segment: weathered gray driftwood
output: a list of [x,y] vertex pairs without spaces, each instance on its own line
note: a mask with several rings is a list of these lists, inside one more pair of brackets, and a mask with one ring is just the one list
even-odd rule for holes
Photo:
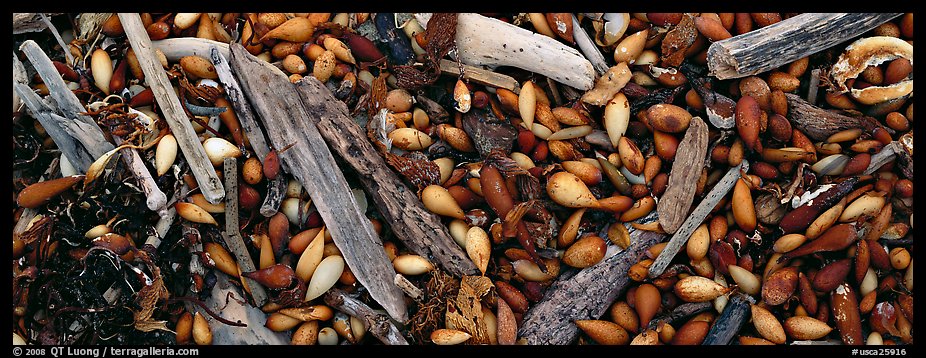
[[722,198],[727,195],[741,175],[741,171],[744,172],[748,170],[750,164],[744,159],[740,166],[730,168],[727,172],[721,179],[711,190],[682,224],[649,268],[649,278],[655,278],[662,274],[668,265],[686,242],[694,231],[704,220]]
[[350,296],[345,292],[339,289],[333,289],[324,295],[324,300],[326,304],[338,310],[347,314],[361,319],[366,327],[372,335],[379,339],[383,344],[390,345],[408,345],[407,341],[396,326],[391,322],[387,316],[376,312],[371,308],[362,302]]
[[294,146],[280,155],[281,161],[308,192],[346,262],[360,283],[369,290],[371,297],[387,310],[392,317],[400,321],[406,320],[408,315],[402,292],[393,282],[395,271],[384,250],[381,241],[374,231],[370,220],[359,210],[357,202],[325,141],[312,121],[310,113],[284,73],[271,65],[251,55],[239,44],[232,44],[229,63],[247,96],[264,123],[269,138],[274,147]]
[[751,317],[751,305],[756,301],[751,297],[741,293],[735,293],[726,305],[723,311],[717,318],[715,322],[711,327],[701,345],[728,345],[732,340],[740,331],[743,326]]
[[703,164],[708,152],[708,126],[700,117],[693,117],[683,139],[678,145],[677,156],[674,161],[668,180],[668,185],[657,206],[657,210],[659,217],[660,226],[669,234],[675,233],[688,215],[693,202],[698,179],[703,168]]
[[[563,345],[572,343],[578,335],[578,329],[574,320],[597,319],[604,314],[617,297],[623,293],[630,282],[627,271],[633,264],[637,263],[648,248],[664,239],[665,235],[653,232],[639,230],[630,226],[631,244],[627,249],[615,254],[615,246],[610,247],[608,254],[601,262],[583,270],[570,277],[563,275],[549,287],[542,301],[533,306],[525,315],[518,334],[521,339],[526,339],[527,344]],[[656,221],[654,213],[638,221],[643,223]]]
[[834,111],[828,110],[812,105],[799,96],[793,94],[785,93],[788,103],[788,117],[794,128],[800,130],[810,138],[815,141],[821,141],[826,139],[831,135],[844,130],[859,128],[863,129],[865,132],[870,133],[876,128],[883,128],[875,119],[865,116],[847,116]]
[[220,81],[222,84],[229,101],[234,109],[243,130],[253,150],[260,160],[264,159],[270,150],[263,133],[256,119],[252,109],[245,96],[237,80],[233,75],[227,61],[227,47],[224,55],[217,45],[210,48],[209,57],[214,65]]
[[[463,78],[474,83],[507,89],[515,93],[520,93],[520,86],[516,80],[509,76],[472,66],[467,65],[463,65]],[[459,76],[460,72],[460,67],[456,62],[443,59],[440,62],[440,68],[443,74],[448,75]]]
[[[225,198],[225,231],[223,237],[225,240],[226,245],[235,257],[239,267],[242,272],[252,272],[257,270],[239,230],[239,212],[238,181],[237,177],[238,169],[237,160],[234,158],[225,158],[223,165],[226,193]],[[242,280],[246,280],[252,297],[257,306],[263,306],[266,302],[268,298],[267,294],[263,286],[253,279],[242,276]]]
[[396,236],[411,250],[435,263],[455,276],[471,275],[478,274],[477,268],[451,237],[447,228],[441,222],[438,216],[425,209],[418,198],[386,164],[380,155],[367,139],[364,131],[353,121],[345,104],[335,99],[329,90],[314,77],[308,77],[296,83],[296,89],[306,105],[310,119],[314,119],[318,129],[333,150],[352,168],[356,171],[365,190],[370,196]]
[[[459,13],[455,42],[458,50],[455,55],[463,63],[474,66],[511,66],[520,68],[552,78],[558,82],[582,90],[589,90],[594,86],[595,71],[592,65],[580,52],[553,39],[496,19],[487,17],[474,13]],[[414,15],[422,26],[426,27],[431,14],[427,13],[419,13]]]
[[744,77],[768,71],[799,59],[821,51],[866,32],[902,14],[898,13],[804,13],[769,26],[724,40],[715,42],[708,48],[707,63],[711,74],[721,80]]
[[601,51],[586,31],[582,28],[575,15],[572,15],[573,27],[573,36],[580,50],[593,66],[599,76],[605,74],[610,67]]
[[181,57],[194,55],[209,59],[211,55],[212,48],[215,47],[223,57],[228,58],[229,54],[229,44],[211,40],[192,37],[182,37],[180,38],[172,38],[154,41],[151,42],[152,46],[160,50],[170,62],[177,62]]
[[[124,154],[120,157],[136,179],[146,197],[146,204],[149,209],[158,213],[159,217],[164,217],[168,215],[167,200],[167,196],[157,185],[157,183],[152,176],[140,154],[138,149],[130,148],[124,148],[120,151]],[[117,145],[121,145],[125,142],[118,136],[113,135],[113,138]]]
[[31,113],[42,125],[46,132],[53,140],[57,147],[73,166],[81,173],[86,173],[86,171],[95,159],[80,142],[71,135],[73,122],[56,114],[54,110],[44,103],[41,98],[26,85],[19,83],[13,83],[14,90]]
[[218,177],[201,144],[162,66],[158,61],[150,40],[138,14],[134,13],[119,13],[119,17],[129,41],[143,70],[146,80],[154,95],[174,136],[183,154],[186,159],[204,197],[210,203],[217,204],[224,198],[225,192],[221,181]]

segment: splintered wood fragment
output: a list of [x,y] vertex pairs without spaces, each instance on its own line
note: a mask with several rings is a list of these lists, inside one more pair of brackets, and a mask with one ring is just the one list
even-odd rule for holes
[[164,70],[157,57],[138,13],[119,13],[118,15],[133,50],[144,73],[148,84],[152,90],[156,100],[192,172],[205,199],[210,203],[217,204],[224,198],[225,190],[202,146]]
[[[125,154],[120,157],[135,177],[146,197],[146,204],[149,209],[158,213],[160,217],[168,216],[167,197],[158,186],[144,162],[137,149],[131,148],[124,148],[120,150]],[[113,135],[113,138],[117,145],[122,145],[124,141],[118,136]]]
[[161,216],[154,227],[154,234],[148,236],[145,242],[145,246],[149,245],[156,249],[160,246],[162,239],[167,233],[167,232],[172,226],[177,215],[176,209],[172,206],[167,210],[166,215]]
[[[558,82],[582,90],[589,90],[594,86],[595,71],[592,64],[577,50],[562,43],[557,40],[499,20],[474,13],[459,13],[455,41],[457,48],[456,55],[463,64],[475,66],[511,66],[520,68],[552,78]],[[426,26],[431,17],[431,13],[419,13],[414,15],[422,26]]]
[[657,206],[660,226],[668,233],[675,233],[686,217],[694,199],[697,182],[700,176],[707,153],[708,145],[708,129],[706,123],[699,117],[693,117],[683,139],[678,145],[677,156],[673,164],[668,180],[667,188]]
[[721,80],[744,77],[765,72],[826,49],[862,34],[902,14],[903,13],[805,13],[756,30],[713,43],[708,49],[707,62],[711,75]]
[[[92,117],[80,113],[87,111],[76,96],[67,86],[50,59],[35,41],[27,40],[20,46],[20,50],[24,53],[46,85],[58,109],[64,117],[68,119],[62,129],[76,139],[94,159],[98,158],[115,147],[106,140],[102,131]],[[85,172],[87,168],[79,169]]]
[[232,73],[227,60],[228,51],[226,45],[224,55],[216,45],[210,48],[209,56],[218,74],[219,80],[223,86],[228,99],[232,106],[244,132],[252,148],[257,155],[259,160],[263,160],[270,151],[263,132],[256,119],[252,109],[245,96],[237,80]]
[[287,181],[283,175],[279,175],[272,180],[268,180],[267,185],[268,187],[266,196],[259,210],[260,214],[265,217],[270,217],[274,215],[278,212],[283,200],[286,198],[286,191]]
[[14,35],[30,32],[40,32],[47,28],[46,24],[42,19],[39,13],[13,13],[12,18],[12,26]]
[[390,345],[408,345],[407,341],[396,326],[391,322],[388,316],[376,312],[371,308],[362,302],[350,296],[345,292],[339,289],[332,289],[323,297],[326,304],[337,310],[361,319],[371,334],[380,340],[383,344]]
[[700,225],[721,199],[727,195],[741,175],[741,172],[746,172],[749,167],[748,161],[745,160],[738,166],[730,168],[726,173],[685,220],[649,268],[649,278],[655,278],[662,274],[678,252],[680,251],[696,228]]
[[816,105],[817,98],[819,91],[819,85],[820,81],[821,69],[819,68],[811,70],[810,81],[808,87],[807,102],[811,105]]
[[[309,108],[323,104],[305,104],[285,74],[271,65],[251,55],[240,44],[232,44],[229,64],[262,121],[272,145],[277,149],[292,145],[291,149],[280,154],[281,161],[308,192],[346,262],[357,279],[369,292],[372,298],[380,304],[397,321],[406,321],[408,314],[402,291],[393,284],[394,268],[382,247],[382,242],[373,229],[371,222],[360,209],[339,167],[315,123],[307,119],[330,115]],[[352,144],[369,143],[366,139]],[[330,102],[338,102],[331,96]],[[401,206],[412,201],[404,201]]]
[[[463,65],[464,79],[478,84],[486,85],[498,88],[503,88],[516,93],[520,93],[520,87],[518,82],[512,77],[502,74],[467,65]],[[440,62],[440,68],[442,73],[448,75],[459,76],[460,72],[460,66],[455,62],[443,58]]]
[[394,283],[401,289],[411,298],[416,301],[420,301],[423,299],[424,295],[423,291],[412,283],[406,278],[402,275],[397,273],[395,277]]
[[871,156],[870,164],[863,173],[865,175],[870,175],[886,164],[896,159],[896,155],[903,151],[899,142],[893,140],[891,143],[885,146],[877,153]]
[[833,111],[824,109],[810,104],[799,96],[794,94],[785,93],[788,103],[788,118],[794,128],[799,130],[815,141],[822,141],[827,139],[831,135],[844,130],[850,129],[861,128],[867,133],[871,133],[877,128],[885,129],[873,118],[865,116],[849,116]]
[[745,323],[751,319],[751,305],[756,301],[751,297],[741,293],[735,293],[726,305],[723,311],[717,318],[711,327],[701,345],[728,345],[739,332]]
[[191,37],[179,37],[153,41],[151,41],[152,46],[158,49],[162,52],[169,62],[178,62],[182,57],[189,56],[198,56],[209,59],[211,55],[212,48],[215,47],[223,57],[228,58],[229,54],[229,45],[221,42],[206,39]]
[[[225,197],[225,235],[223,235],[226,245],[235,257],[238,264],[242,272],[252,272],[257,270],[245,243],[239,231],[239,217],[238,182],[237,175],[238,171],[237,160],[234,158],[225,158],[223,164],[226,194]],[[263,306],[266,302],[268,298],[266,291],[258,282],[252,279],[241,276],[242,280],[246,280],[252,297],[257,306]]]
[[[573,276],[562,275],[548,288],[543,300],[534,305],[524,316],[523,322],[517,335],[531,345],[563,345],[573,343],[578,335],[578,329],[574,322],[578,320],[599,319],[616,299],[628,288],[630,280],[627,274],[628,269],[639,261],[649,247],[664,240],[665,235],[647,231],[637,230],[629,227],[631,244],[627,249],[615,254],[617,246],[611,246],[606,257],[596,265],[583,269]],[[638,221],[651,222],[656,220],[656,215],[653,213]]]
[[592,64],[595,69],[598,76],[600,76],[607,72],[610,67],[607,63],[604,56],[601,52],[588,33],[582,28],[575,15],[572,15],[573,27],[573,36],[580,50],[583,54]]
[[13,83],[14,90],[35,118],[39,121],[46,132],[53,140],[57,147],[68,160],[81,174],[86,173],[86,171],[96,159],[75,137],[71,135],[73,122],[54,113],[30,87],[20,83]]
[[358,178],[395,235],[411,251],[426,258],[457,277],[478,274],[478,270],[458,244],[452,239],[446,226],[441,223],[440,217],[424,208],[414,191],[408,188],[392,170],[366,137],[365,132],[350,116],[345,104],[335,99],[331,93],[323,84],[313,77],[306,77],[295,85],[297,92],[302,98],[309,112],[308,118],[314,122],[331,148],[352,168],[359,174]]

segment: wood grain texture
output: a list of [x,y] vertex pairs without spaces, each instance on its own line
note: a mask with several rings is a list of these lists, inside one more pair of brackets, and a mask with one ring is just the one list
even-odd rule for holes
[[686,218],[693,202],[698,180],[703,169],[708,147],[708,129],[706,123],[699,117],[693,117],[683,139],[679,144],[676,156],[668,180],[667,187],[657,206],[660,225],[667,233],[671,234],[676,232]]
[[[638,230],[629,226],[631,244],[628,248],[613,255],[614,245],[609,251],[610,255],[597,264],[579,271],[574,275],[561,275],[548,289],[542,301],[531,307],[525,315],[518,333],[519,339],[526,339],[528,345],[562,345],[574,343],[579,331],[574,320],[599,319],[608,309],[615,299],[627,289],[630,281],[627,272],[630,267],[639,261],[649,247],[665,239],[665,235],[653,232]],[[656,221],[656,215],[653,213],[637,221],[643,223]]]
[[232,106],[251,147],[260,160],[263,160],[270,151],[263,132],[259,125],[251,107],[246,98],[237,80],[233,75],[227,61],[227,45],[224,52],[220,51],[219,46],[213,46],[209,53],[209,57],[215,67],[219,80],[223,86],[229,102]]
[[765,27],[720,41],[715,42],[708,48],[707,63],[711,74],[721,80],[750,76],[765,72],[826,49],[864,33],[902,14],[898,13],[805,13]]
[[[474,13],[461,13],[458,17],[457,31],[455,40],[460,61],[471,66],[511,66],[520,68],[552,78],[558,82],[582,90],[591,90],[596,73],[592,64],[578,51],[561,43],[555,39],[491,18]],[[414,14],[421,26],[426,26],[432,14]]]
[[788,103],[788,113],[787,117],[794,128],[801,131],[811,139],[815,141],[822,141],[827,139],[831,135],[844,130],[859,128],[863,129],[865,132],[870,133],[879,127],[888,130],[882,126],[873,118],[865,116],[849,116],[841,114],[835,111],[828,110],[812,105],[799,96],[785,93]]
[[[238,167],[236,158],[225,158],[223,165],[223,172],[225,180],[226,197],[225,202],[225,231],[223,237],[226,245],[235,257],[241,272],[252,272],[257,270],[246,245],[239,230],[239,207],[238,184]],[[254,301],[257,306],[263,306],[266,302],[268,298],[265,288],[255,280],[241,276],[242,280],[247,280],[247,284],[250,289],[250,293]]]
[[701,345],[728,345],[741,330],[744,325],[751,319],[751,304],[755,304],[755,300],[751,297],[741,293],[735,293],[726,305],[723,311],[717,318],[711,327]]
[[185,112],[156,54],[138,13],[119,13],[118,15],[132,48],[145,75],[146,81],[152,90],[156,100],[172,133],[175,137],[183,155],[189,165],[203,195],[208,202],[216,204],[223,200],[225,192],[222,182],[218,177]]
[[649,278],[655,278],[662,274],[666,268],[676,255],[686,243],[696,228],[700,225],[721,199],[727,195],[741,176],[741,172],[746,172],[749,167],[748,161],[744,160],[739,166],[730,168],[727,172],[713,188],[708,193],[682,224],[678,231],[676,231],[666,246],[657,257],[649,268]]
[[410,250],[436,264],[453,275],[459,277],[478,274],[478,270],[462,249],[451,237],[447,228],[436,214],[426,210],[414,191],[408,188],[397,175],[393,172],[367,138],[363,129],[352,120],[345,104],[337,100],[323,84],[313,77],[306,77],[294,86],[306,105],[309,115],[331,148],[357,173],[362,185],[386,220],[394,234]]
[[262,121],[272,145],[279,148],[292,144],[292,148],[280,154],[281,161],[288,170],[303,186],[309,194],[343,256],[345,261],[358,280],[370,293],[371,297],[387,310],[390,316],[399,321],[406,321],[408,314],[402,291],[393,283],[394,270],[370,221],[360,209],[341,171],[314,122],[310,120],[311,115],[285,74],[275,67],[251,55],[239,44],[232,44],[229,62],[234,73]]
[[345,292],[339,289],[331,289],[324,297],[325,303],[333,308],[352,316],[357,317],[364,321],[370,333],[377,338],[384,344],[389,345],[408,345],[407,341],[396,326],[391,322],[387,316],[378,313],[362,302],[350,296]]
[[[516,94],[520,92],[520,86],[516,79],[509,76],[477,67],[467,65],[463,65],[463,78],[468,81],[478,84],[487,85],[492,87],[508,89]],[[460,76],[460,66],[454,62],[442,58],[440,65],[441,72],[446,75]]]

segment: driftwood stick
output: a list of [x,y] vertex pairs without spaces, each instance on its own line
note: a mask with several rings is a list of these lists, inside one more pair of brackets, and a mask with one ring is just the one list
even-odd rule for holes
[[396,326],[391,322],[387,316],[376,312],[364,303],[350,296],[345,292],[339,289],[332,289],[323,297],[326,304],[338,310],[347,314],[361,319],[369,330],[369,332],[379,339],[383,344],[390,345],[408,345],[407,341]]
[[46,23],[42,19],[39,13],[14,13],[12,17],[12,26],[14,35],[30,32],[40,32],[47,28]]
[[[315,107],[323,104],[310,101],[325,101],[324,97],[312,99],[301,97],[283,72],[251,55],[240,44],[232,44],[229,62],[255,109],[263,121],[273,147],[280,148],[293,144],[293,148],[280,154],[280,158],[308,192],[342,254],[345,261],[361,284],[369,290],[371,296],[397,321],[405,321],[408,315],[402,292],[393,282],[394,268],[382,247],[382,242],[373,229],[371,222],[359,208],[357,202],[324,139],[315,124],[307,119],[320,115],[331,116]],[[304,99],[310,102],[303,104]]]
[[[139,154],[137,149],[127,148],[123,148],[121,151],[125,154],[120,157],[135,177],[142,189],[146,197],[146,204],[149,209],[158,213],[160,217],[168,216],[167,197],[159,187]],[[114,135],[113,138],[117,145],[122,145],[123,141],[120,137]]]
[[649,278],[655,278],[662,274],[668,265],[685,244],[696,228],[700,225],[721,199],[727,195],[741,175],[741,173],[748,170],[750,164],[744,159],[740,166],[730,168],[727,172],[721,179],[711,190],[682,224],[678,230],[674,234],[668,243],[649,268]]
[[866,32],[903,13],[804,13],[769,26],[724,40],[715,42],[708,49],[707,62],[711,75],[721,80],[744,77],[768,71],[799,59],[821,51]]
[[[589,90],[594,86],[595,71],[591,63],[577,50],[549,37],[491,18],[474,13],[459,13],[455,40],[458,50],[456,54],[461,62],[474,66],[511,66],[520,68],[552,78],[558,82],[582,90]],[[414,14],[421,26],[426,26],[432,14]]]
[[455,276],[474,275],[478,273],[477,269],[461,248],[452,239],[446,226],[442,224],[439,217],[424,208],[414,191],[410,190],[388,166],[366,137],[364,131],[352,120],[345,104],[336,100],[320,81],[307,77],[297,83],[296,88],[311,114],[306,118],[317,119],[316,125],[326,141],[339,156],[358,173],[360,180],[366,191],[371,197],[397,237],[411,250],[437,264]]
[[159,49],[165,56],[169,62],[177,62],[180,58],[193,55],[202,57],[207,59],[211,58],[211,50],[214,46],[224,58],[228,58],[229,54],[229,45],[221,42],[206,39],[191,37],[183,37],[179,38],[172,38],[154,41],[151,41],[151,45],[155,48]]
[[53,140],[57,147],[68,160],[81,174],[86,173],[86,171],[95,159],[79,141],[69,133],[71,121],[54,113],[31,88],[23,84],[17,83],[13,83],[14,90],[35,118],[40,122],[47,133]]
[[599,77],[600,76],[607,72],[610,67],[607,63],[604,56],[587,32],[582,28],[575,15],[572,15],[573,27],[573,36],[580,50],[586,58],[591,62]]
[[21,48],[46,85],[59,110],[71,123],[68,123],[69,133],[77,139],[95,159],[101,156],[115,147],[106,140],[102,131],[92,117],[80,113],[87,111],[71,90],[67,86],[50,59],[35,41],[29,40],[22,44]]
[[657,210],[659,217],[660,226],[669,234],[676,232],[686,218],[694,200],[696,184],[703,168],[702,164],[707,156],[708,142],[708,126],[700,117],[693,117],[688,128],[678,147],[678,155],[674,162],[669,176],[667,189],[661,198],[657,206]]
[[401,274],[396,274],[394,282],[398,287],[404,291],[406,295],[407,295],[414,300],[419,302],[423,299],[424,295],[423,291],[412,283],[406,278]]
[[214,65],[217,73],[227,95],[229,101],[234,109],[243,130],[254,151],[260,160],[264,159],[270,150],[263,133],[247,100],[237,80],[233,75],[227,61],[227,54],[223,56],[217,45],[211,48],[209,57]]
[[214,317],[205,313],[201,307],[185,302],[187,310],[199,312],[208,321],[212,331],[214,345],[289,345],[291,340],[289,333],[271,331],[265,325],[267,314],[244,300],[243,291],[228,275],[218,274],[216,278],[216,283],[213,287],[205,304],[211,311],[219,313],[226,320],[243,323],[245,326],[232,326],[218,322]]
[[172,226],[177,214],[175,208],[171,207],[167,211],[166,215],[162,216],[155,225],[155,235],[149,235],[146,240],[144,245],[149,245],[155,248],[159,247],[164,236]]
[[[664,239],[665,235],[647,231],[637,230],[630,226],[631,245],[625,250],[615,254],[614,246],[609,249],[606,257],[598,264],[582,270],[572,277],[561,276],[548,290],[542,301],[533,306],[525,315],[519,331],[519,337],[526,340],[528,344],[563,345],[572,343],[578,335],[578,329],[574,322],[583,319],[597,319],[603,315],[616,298],[624,292],[630,282],[627,271],[633,264],[637,263],[648,248]],[[652,214],[638,221],[651,222],[656,221],[656,215]]]
[[[520,93],[520,86],[516,79],[509,76],[491,71],[468,65],[463,65],[463,78],[478,84],[486,85],[498,88],[504,88],[516,93]],[[460,72],[460,67],[454,62],[442,58],[440,65],[441,72],[446,75],[459,76]]]
[[819,91],[819,85],[820,81],[821,69],[812,69],[811,72],[810,79],[808,87],[807,102],[811,105],[816,105],[817,98]]
[[47,27],[53,36],[61,47],[64,53],[67,60],[67,63],[72,65],[75,63],[73,55],[70,52],[68,45],[62,39],[60,34],[57,29],[51,21],[49,17],[44,14],[39,13],[40,18],[44,21]]
[[[226,245],[235,257],[242,272],[251,272],[256,271],[256,267],[250,255],[246,245],[239,231],[238,184],[237,174],[238,172],[237,160],[234,158],[225,158],[223,164],[226,194],[225,197],[225,235],[223,235]],[[256,281],[252,279],[242,276],[242,280],[246,280],[252,297],[257,306],[262,306],[266,303],[268,296],[263,286]]]
[[838,132],[849,129],[862,128],[866,133],[871,133],[877,128],[883,128],[875,119],[865,116],[860,116],[856,117],[844,115],[837,112],[824,109],[812,105],[797,95],[791,94],[785,94],[788,102],[788,118],[794,127],[804,133],[811,139],[817,141],[821,141]]
[[223,186],[206,154],[193,128],[180,103],[166,74],[156,56],[150,40],[138,14],[134,13],[119,13],[118,15],[130,43],[142,68],[148,83],[180,148],[192,171],[202,193],[207,201],[214,204],[220,203],[225,194]]
[[748,295],[737,293],[729,300],[723,311],[717,318],[715,322],[711,327],[701,345],[728,345],[739,332],[745,323],[751,319],[751,304],[755,303],[754,299]]
[[653,319],[648,325],[648,329],[656,330],[662,322],[672,323],[711,309],[713,305],[711,301],[706,302],[685,303],[676,307],[669,313]]
[[268,180],[267,187],[268,185],[266,196],[259,210],[260,214],[265,217],[270,217],[278,212],[283,200],[286,198],[286,191],[287,181],[283,175],[279,175],[272,180]]
[[877,153],[871,156],[871,160],[869,165],[863,173],[865,175],[870,175],[886,164],[894,160],[899,152],[903,150],[898,141],[894,141],[884,147]]

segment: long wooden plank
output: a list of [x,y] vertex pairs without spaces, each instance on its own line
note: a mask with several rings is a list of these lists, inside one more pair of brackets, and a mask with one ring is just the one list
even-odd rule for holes
[[408,315],[402,291],[392,282],[395,271],[369,219],[361,211],[343,175],[325,141],[312,121],[308,111],[286,75],[275,67],[251,55],[240,45],[232,44],[229,62],[243,89],[263,122],[273,147],[282,148],[292,144],[292,148],[280,154],[281,161],[308,192],[348,266],[362,285],[368,289],[372,298],[385,308],[391,317],[404,322]]
[[138,14],[134,13],[119,13],[118,15],[130,44],[143,70],[147,83],[150,87],[179,146],[192,171],[202,193],[208,202],[217,204],[223,200],[225,192],[222,182],[218,177],[199,140],[162,66],[158,60],[154,49]]

